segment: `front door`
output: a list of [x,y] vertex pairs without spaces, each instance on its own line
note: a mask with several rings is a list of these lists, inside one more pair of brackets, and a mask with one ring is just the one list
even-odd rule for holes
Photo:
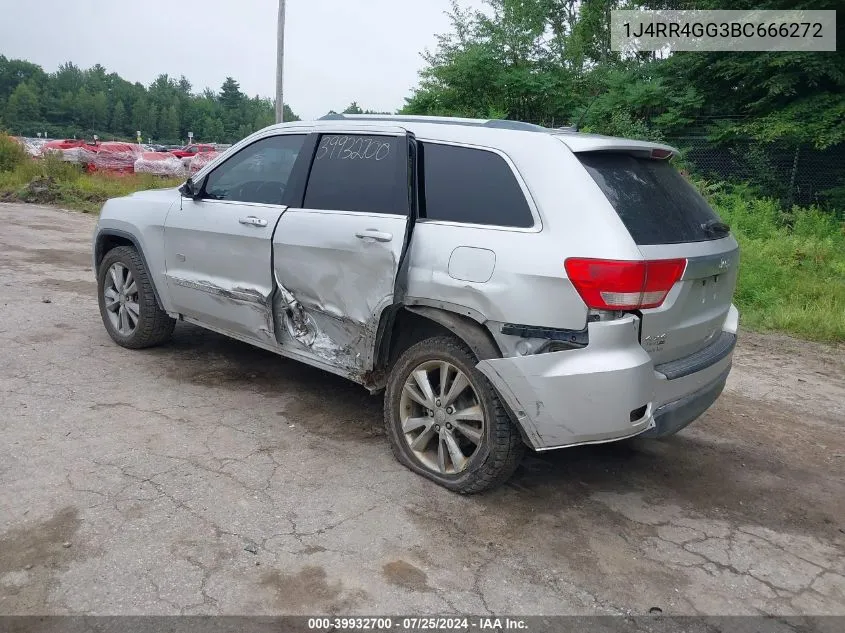
[[274,287],[271,261],[272,234],[285,209],[282,200],[291,170],[306,137],[302,134],[276,135],[262,138],[243,148],[217,167],[198,183],[199,199],[182,198],[181,208],[170,211],[165,226],[165,245],[166,277],[175,310],[204,324],[262,343],[275,345],[271,300]]
[[414,140],[403,130],[395,128],[389,131],[322,134],[318,140],[301,207],[288,209],[280,219],[273,241],[274,269],[280,289],[276,310],[277,338],[287,352],[357,374],[372,367],[372,349],[381,312],[394,302],[394,287],[405,246],[410,208],[410,148]]

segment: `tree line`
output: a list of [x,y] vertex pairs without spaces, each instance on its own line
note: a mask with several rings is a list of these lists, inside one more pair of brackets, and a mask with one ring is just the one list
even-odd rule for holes
[[[53,138],[76,137],[91,138],[95,133],[102,139],[134,139],[138,130],[144,139],[165,143],[182,143],[192,131],[196,139],[211,142],[232,143],[274,122],[274,103],[272,99],[245,96],[235,78],[227,77],[218,93],[207,88],[198,94],[193,93],[191,82],[182,75],[179,80],[162,73],[149,86],[130,82],[100,65],[84,70],[69,62],[61,65],[55,73],[47,73],[37,64],[0,55],[0,128],[15,134],[34,136],[39,132]],[[285,103],[285,120],[299,120]]]

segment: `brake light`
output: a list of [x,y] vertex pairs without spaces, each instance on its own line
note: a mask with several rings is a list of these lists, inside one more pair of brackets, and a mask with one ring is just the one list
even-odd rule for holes
[[662,304],[674,284],[682,277],[687,263],[687,259],[680,259],[645,261],[628,261],[574,258],[570,258],[565,261],[565,268],[570,280],[586,304],[591,309],[614,310],[631,310],[657,307]]

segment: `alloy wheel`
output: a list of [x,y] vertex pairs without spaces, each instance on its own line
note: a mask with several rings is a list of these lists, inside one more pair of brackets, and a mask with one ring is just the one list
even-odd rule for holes
[[410,450],[423,465],[437,473],[449,475],[459,474],[467,468],[471,459],[479,449],[485,434],[485,419],[478,395],[466,374],[448,361],[434,360],[419,364],[409,375],[403,387],[400,402],[400,419],[403,437]]
[[120,262],[116,262],[109,268],[103,287],[103,298],[108,317],[114,329],[123,336],[129,336],[135,332],[140,316],[140,308],[138,300],[138,287],[129,268]]

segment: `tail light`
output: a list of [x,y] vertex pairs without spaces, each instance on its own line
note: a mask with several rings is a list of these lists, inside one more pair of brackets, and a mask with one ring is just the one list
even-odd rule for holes
[[576,258],[570,258],[565,261],[565,268],[570,280],[586,304],[590,309],[611,310],[631,310],[657,307],[662,304],[672,287],[682,277],[688,260],[682,259],[643,261],[628,261]]

